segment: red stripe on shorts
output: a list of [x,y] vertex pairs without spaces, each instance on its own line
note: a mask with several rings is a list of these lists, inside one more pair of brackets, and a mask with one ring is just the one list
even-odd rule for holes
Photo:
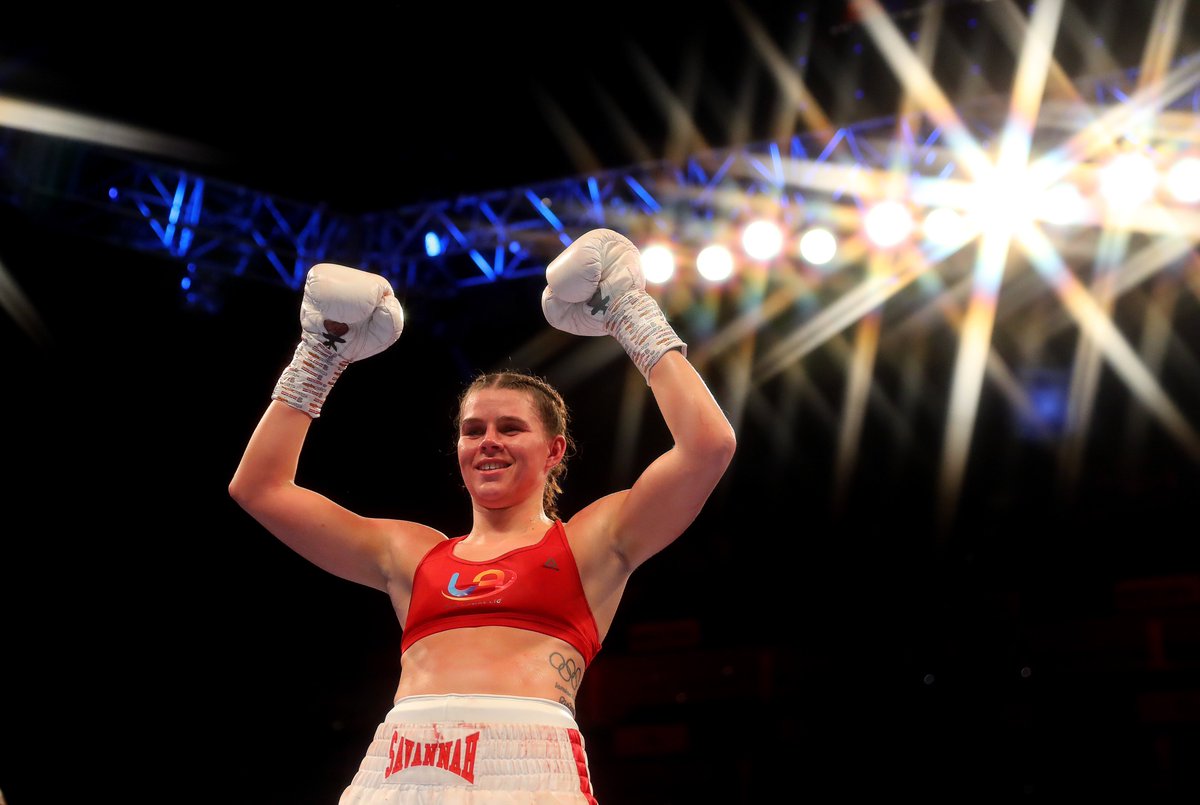
[[583,744],[583,740],[579,730],[568,728],[568,732],[577,769],[580,783],[580,789],[590,805],[598,805],[597,801],[594,796],[591,787],[586,755]]

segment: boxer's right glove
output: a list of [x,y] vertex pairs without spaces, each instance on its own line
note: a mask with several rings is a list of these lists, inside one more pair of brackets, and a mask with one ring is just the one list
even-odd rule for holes
[[404,324],[403,311],[389,282],[380,275],[330,263],[321,263],[310,268],[306,279],[300,315],[302,334],[290,364],[285,368],[272,393],[272,399],[279,400],[315,418],[319,417],[328,392],[348,364],[383,351],[400,337]]
[[578,335],[612,335],[624,348],[648,383],[650,370],[669,350],[678,349],[686,356],[686,346],[668,322],[657,302],[646,292],[640,252],[625,236],[609,229],[596,229],[585,233],[549,264],[546,270],[547,286],[542,293],[542,308],[547,321],[558,329]]

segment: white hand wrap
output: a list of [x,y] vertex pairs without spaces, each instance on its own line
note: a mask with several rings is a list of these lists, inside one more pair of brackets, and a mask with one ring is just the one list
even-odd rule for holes
[[302,335],[291,362],[284,370],[271,396],[315,418],[319,417],[328,392],[348,364],[381,352],[397,340],[403,329],[403,311],[387,280],[379,275],[339,265],[324,263],[311,267],[307,276],[300,315]]
[[669,350],[678,349],[686,356],[686,346],[668,322],[656,300],[643,290],[631,290],[622,295],[611,305],[605,325],[606,331],[618,340],[649,384],[649,371]]
[[646,292],[640,252],[628,238],[612,230],[594,229],[582,235],[546,268],[547,286],[542,293],[542,307],[547,321],[558,329],[578,335],[611,335],[617,339],[648,382],[651,369],[666,352],[678,348],[686,357],[686,345],[673,330],[656,301]]

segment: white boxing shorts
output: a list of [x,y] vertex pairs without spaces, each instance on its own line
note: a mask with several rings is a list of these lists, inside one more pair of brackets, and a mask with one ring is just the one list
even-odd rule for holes
[[381,722],[354,778],[342,794],[338,805],[595,805],[582,735],[568,708],[551,700],[510,696],[449,694],[408,696],[400,699]]

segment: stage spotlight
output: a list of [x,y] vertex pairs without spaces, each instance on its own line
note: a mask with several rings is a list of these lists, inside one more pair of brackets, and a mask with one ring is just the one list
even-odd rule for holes
[[1153,195],[1158,176],[1153,162],[1144,154],[1129,152],[1117,156],[1100,171],[1100,192],[1104,199],[1113,207],[1128,208],[1136,206],[1146,201]]
[[750,223],[744,230],[742,236],[742,244],[745,251],[748,255],[757,260],[770,260],[776,257],[781,251],[783,243],[783,233],[780,227],[773,222],[762,220]]
[[696,267],[700,275],[711,282],[720,282],[732,275],[734,265],[732,255],[726,247],[718,245],[710,245],[699,252],[696,259]]
[[675,263],[674,254],[668,246],[660,243],[648,246],[641,250],[644,274],[648,283],[661,284],[671,279],[675,271]]
[[1173,198],[1182,203],[1188,204],[1200,201],[1200,158],[1192,156],[1180,159],[1169,169],[1165,178],[1166,188]]
[[922,226],[922,231],[926,240],[935,246],[944,247],[950,247],[964,240],[966,226],[962,215],[955,210],[950,208],[943,207],[931,210],[925,217]]
[[869,239],[878,246],[887,248],[901,244],[911,233],[914,226],[912,217],[907,207],[898,201],[884,201],[873,206],[867,213],[864,219],[865,230]]
[[799,240],[799,253],[802,259],[813,265],[823,265],[829,262],[836,255],[837,245],[835,236],[827,229],[819,227],[808,230]]
[[1039,196],[1036,212],[1039,219],[1051,224],[1065,226],[1083,223],[1087,217],[1087,205],[1078,187],[1070,182],[1062,182],[1049,187]]
[[1031,222],[1038,209],[1039,200],[1042,192],[1027,174],[1010,169],[998,171],[975,185],[967,214],[977,229],[994,233],[1004,233],[1008,236],[1021,230]]
[[425,249],[427,256],[432,257],[436,257],[442,253],[442,244],[435,232],[426,232],[424,239]]

